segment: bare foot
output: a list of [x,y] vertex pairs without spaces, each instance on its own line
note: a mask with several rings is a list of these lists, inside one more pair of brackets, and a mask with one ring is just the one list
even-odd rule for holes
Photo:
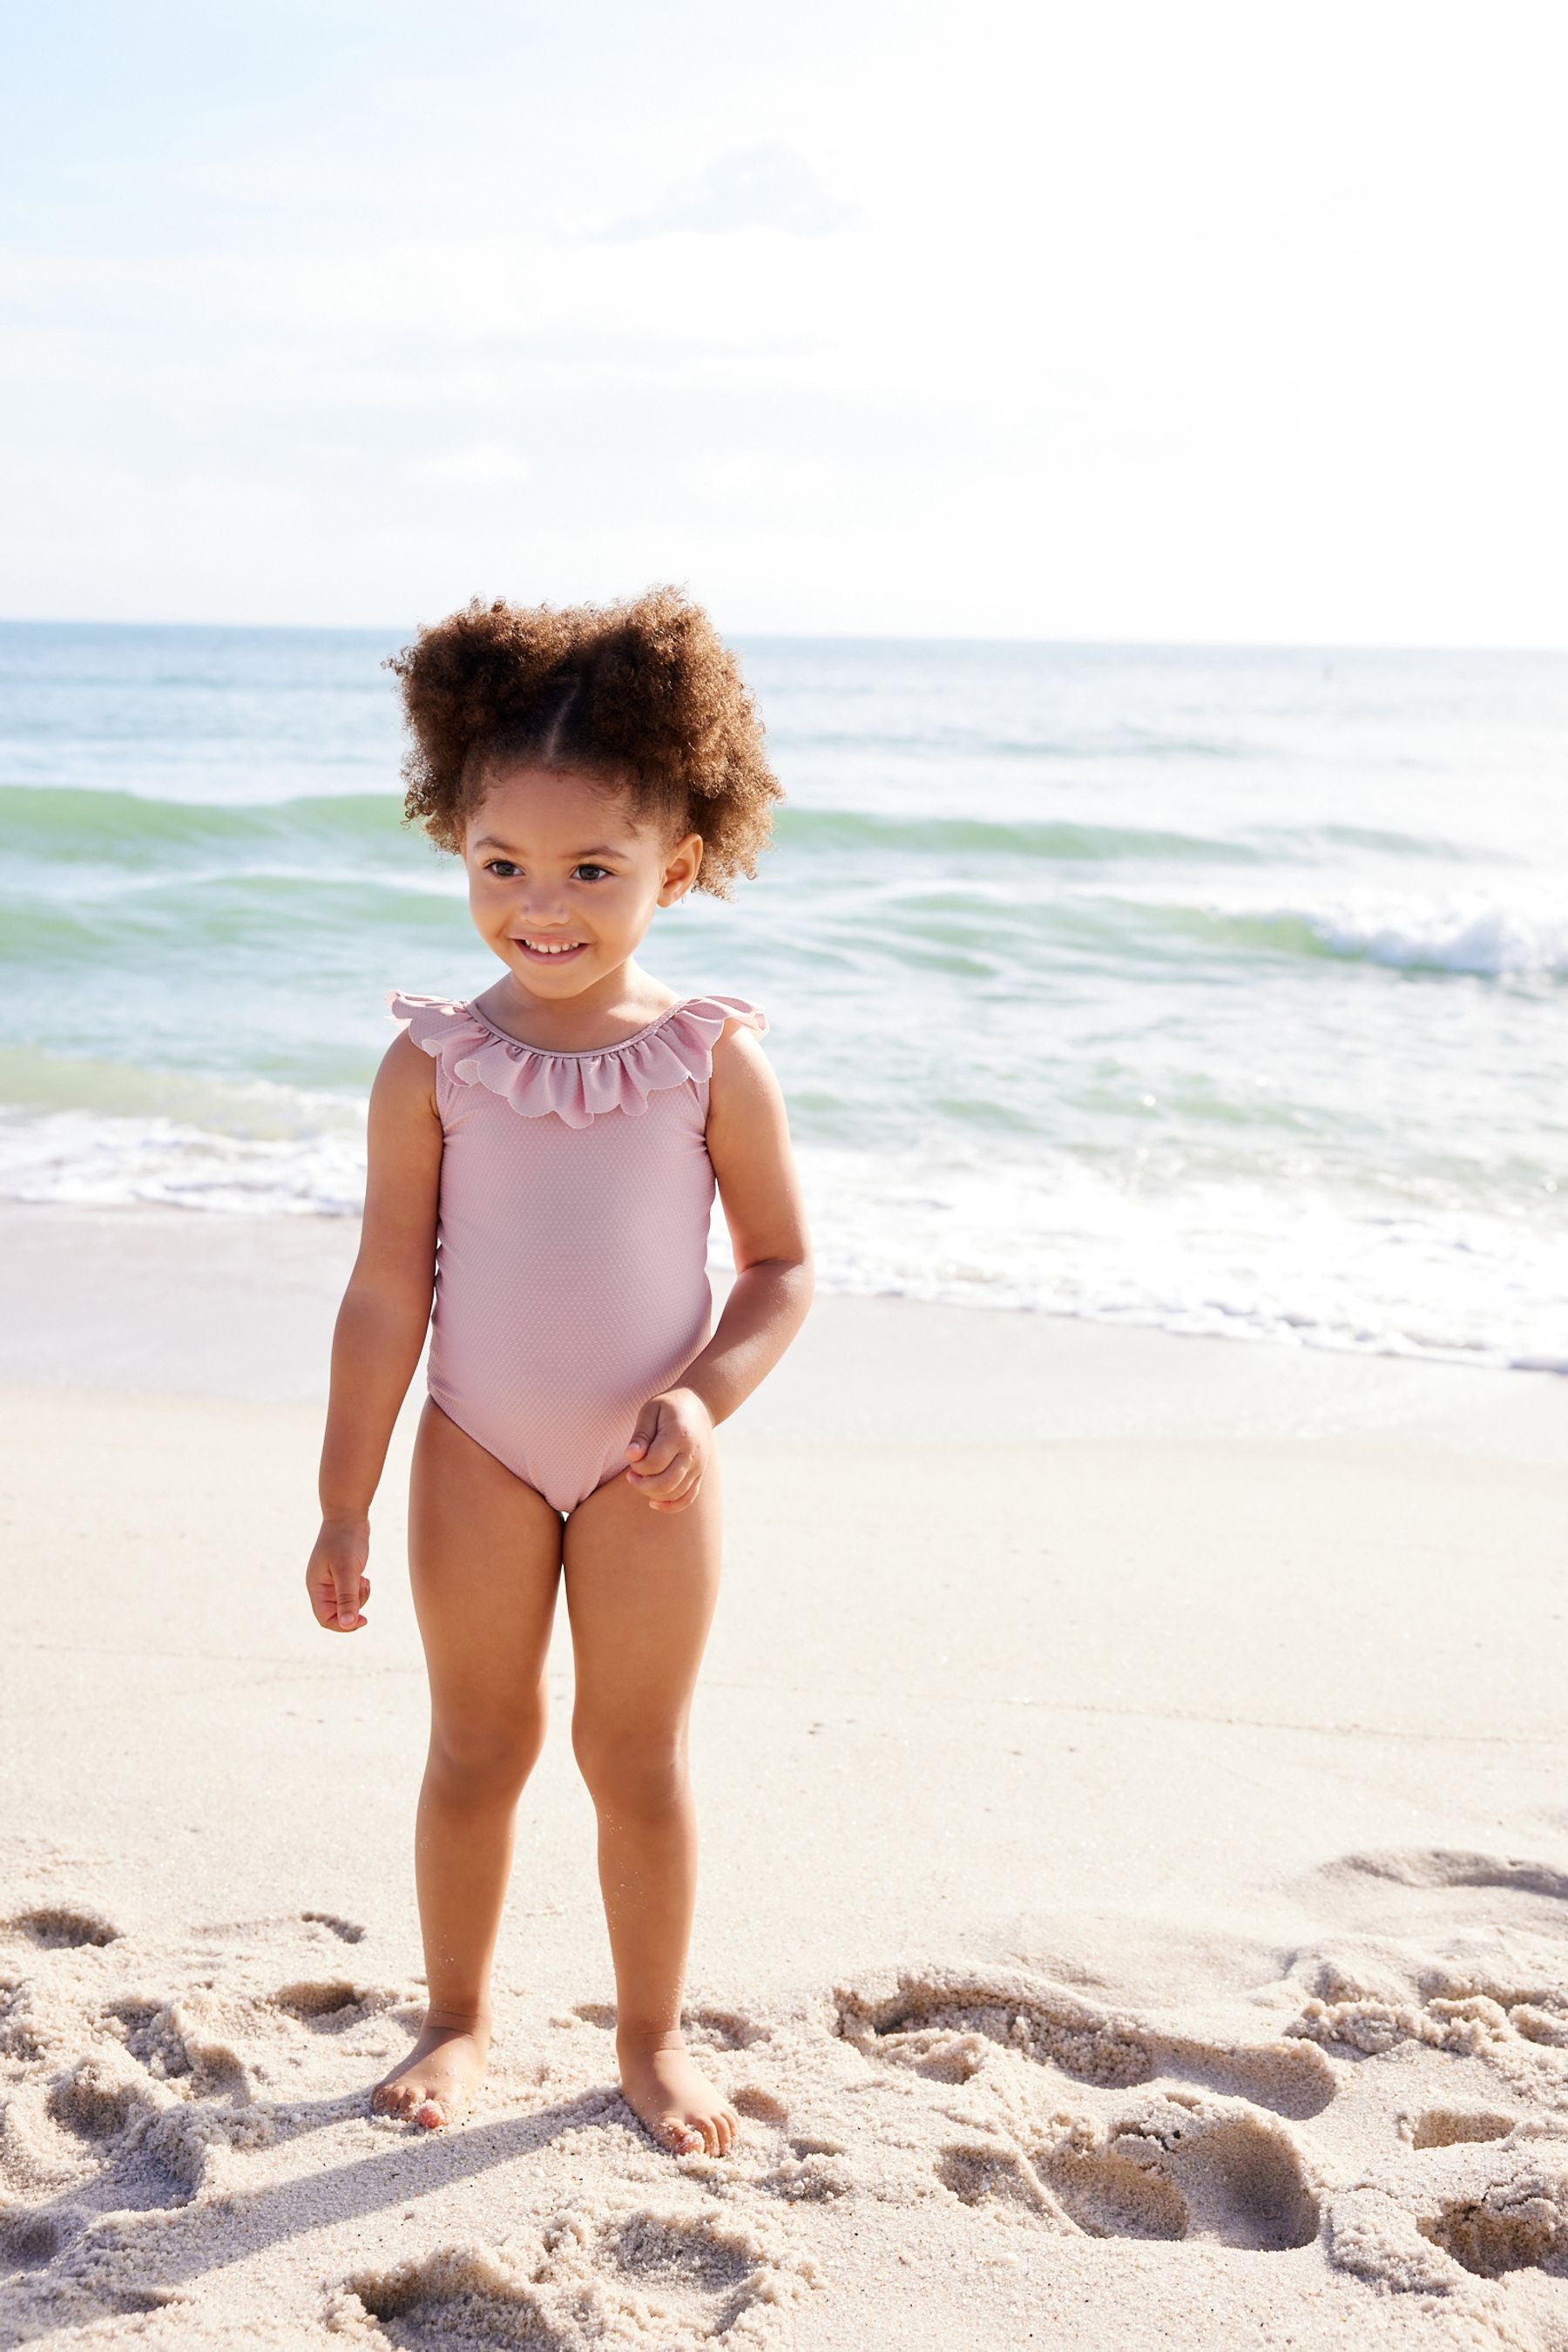
[[740,2130],[738,2116],[693,2061],[678,2033],[651,2047],[623,2042],[618,2044],[623,2096],[657,2141],[677,2154],[727,2155]]
[[412,2121],[426,2129],[441,2128],[463,2118],[484,2074],[489,2041],[489,2022],[429,2011],[412,2053],[373,2089],[372,2110]]

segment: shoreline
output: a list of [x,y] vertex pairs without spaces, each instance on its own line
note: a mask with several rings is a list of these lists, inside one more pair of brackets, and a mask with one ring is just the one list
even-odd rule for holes
[[[218,1217],[153,1205],[94,1208],[0,1202],[0,1254],[9,1313],[0,1324],[0,1382],[325,1403],[331,1323],[358,1246],[358,1218]],[[1141,1393],[1174,1381],[1225,1413],[1256,1394],[1276,1413],[1364,1413],[1374,1423],[1468,1408],[1487,1421],[1553,1417],[1538,1400],[1568,1381],[1557,1369],[1469,1362],[1451,1354],[1384,1353],[1254,1335],[1176,1332],[1158,1324],[1009,1307],[818,1289],[804,1339],[743,1410],[749,1425],[775,1425],[783,1399],[797,1418],[824,1370],[837,1391],[831,1425],[849,1408],[868,1431],[868,1400],[854,1381],[835,1381],[831,1368],[847,1349],[859,1360],[865,1348],[852,1334],[882,1330],[897,1316],[942,1362],[957,1354],[968,1370],[1006,1364],[1018,1381],[1050,1376],[1080,1357],[1100,1366],[1114,1360]],[[800,1374],[800,1349],[825,1320],[833,1337],[809,1379]],[[1049,1433],[1004,1403],[1006,1426],[1024,1438]],[[910,1391],[879,1425],[896,1435],[917,1386],[910,1370]],[[722,1270],[712,1270],[715,1319],[725,1294]]]

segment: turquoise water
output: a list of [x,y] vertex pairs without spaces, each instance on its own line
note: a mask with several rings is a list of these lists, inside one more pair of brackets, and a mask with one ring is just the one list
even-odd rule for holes
[[[1568,1116],[1562,1089],[1568,969],[1568,659],[1560,656],[1278,652],[781,641],[742,647],[789,799],[763,875],[730,905],[689,901],[659,920],[646,960],[671,986],[752,994],[770,1011],[828,1285],[1492,1362],[1568,1362]],[[194,1213],[352,1214],[360,1196],[363,1091],[389,1034],[386,988],[471,995],[498,970],[468,927],[457,866],[398,824],[396,709],[381,663],[395,633],[0,626],[0,956],[10,1018],[0,1055],[0,1192],[29,1200],[177,1205]]]

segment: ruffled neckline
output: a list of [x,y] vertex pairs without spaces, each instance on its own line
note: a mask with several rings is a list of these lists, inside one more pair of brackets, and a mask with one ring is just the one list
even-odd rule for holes
[[641,1031],[612,1046],[584,1051],[553,1051],[531,1046],[500,1030],[471,1003],[392,990],[386,1000],[395,1017],[407,1021],[409,1036],[453,1077],[485,1087],[523,1117],[558,1116],[566,1125],[580,1129],[608,1110],[641,1116],[652,1093],[710,1076],[713,1050],[726,1024],[735,1020],[762,1034],[768,1024],[760,1008],[741,997],[699,995],[673,1006]]

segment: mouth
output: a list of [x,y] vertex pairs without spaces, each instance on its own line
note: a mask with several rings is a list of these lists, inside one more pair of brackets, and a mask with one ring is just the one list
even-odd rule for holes
[[583,940],[557,941],[538,938],[513,936],[511,943],[530,960],[541,964],[547,963],[559,964],[572,961],[586,950],[588,943]]

